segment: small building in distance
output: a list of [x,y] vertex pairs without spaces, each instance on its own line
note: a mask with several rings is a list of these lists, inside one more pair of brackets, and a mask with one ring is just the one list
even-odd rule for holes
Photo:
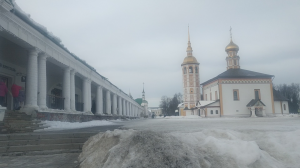
[[148,102],[145,98],[145,96],[144,85],[143,87],[142,98],[139,98],[135,99],[136,102],[143,107],[145,112],[144,116],[149,116],[148,107]]

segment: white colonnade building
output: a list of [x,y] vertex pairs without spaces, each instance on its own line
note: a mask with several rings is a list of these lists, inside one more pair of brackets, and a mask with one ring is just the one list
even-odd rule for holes
[[[48,32],[46,28],[38,24],[25,14],[16,4],[9,1],[3,1],[0,5],[0,77],[9,88],[14,84],[24,87],[26,98],[20,110],[30,114],[34,111],[41,112],[83,114],[108,115],[112,115],[136,117],[144,110],[137,102],[101,75],[92,67],[64,47],[59,39]],[[12,98],[7,94],[5,97],[5,105],[8,110],[13,108]]]

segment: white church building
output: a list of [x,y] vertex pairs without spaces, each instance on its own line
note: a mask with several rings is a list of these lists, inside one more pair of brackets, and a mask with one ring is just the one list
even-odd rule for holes
[[[183,84],[184,94],[184,106],[180,108],[180,115],[198,115],[206,117],[213,117],[232,116],[241,117],[272,116],[276,114],[289,114],[287,99],[278,93],[274,94],[272,83],[274,76],[257,72],[246,70],[240,68],[240,56],[238,55],[239,47],[232,40],[232,36],[230,43],[226,46],[225,50],[227,54],[226,60],[227,66],[227,70],[215,77],[214,77],[207,81],[201,83],[203,100],[199,101],[200,93],[198,89],[199,76],[198,69],[199,64],[196,59],[192,54],[190,40],[189,36],[187,54],[182,65]],[[189,68],[189,72],[185,70]],[[185,60],[192,60],[188,62]]]

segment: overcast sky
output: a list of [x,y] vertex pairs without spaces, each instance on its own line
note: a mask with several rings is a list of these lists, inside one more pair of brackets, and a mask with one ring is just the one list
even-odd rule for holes
[[230,41],[229,28],[232,27],[233,40],[239,47],[240,64],[243,69],[274,75],[274,84],[281,84],[300,83],[300,1],[284,0],[280,1],[268,0],[235,1],[225,0],[212,1],[190,0],[118,0],[103,1],[97,0],[16,0],[16,2],[25,12],[30,14],[32,19],[45,26],[48,30],[61,39],[65,47],[91,65],[102,75],[106,77],[114,84],[127,93],[130,91],[134,99],[142,96],[143,81],[145,85],[146,98],[149,103],[149,107],[154,107],[159,105],[160,98],[165,95],[170,97],[183,90],[181,70],[181,64],[186,55],[187,41],[187,28],[189,23],[193,54],[200,64],[200,83],[207,81],[226,70],[226,59],[225,47]]

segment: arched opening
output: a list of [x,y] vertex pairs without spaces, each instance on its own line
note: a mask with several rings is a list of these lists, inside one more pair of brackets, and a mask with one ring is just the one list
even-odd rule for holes
[[286,105],[284,103],[283,107],[284,105],[284,110],[286,110]]
[[189,69],[189,73],[193,73],[193,69],[190,65]]
[[184,74],[186,74],[186,68],[185,66],[183,72],[184,70]]
[[198,73],[198,69],[199,68],[195,67],[195,73]]

